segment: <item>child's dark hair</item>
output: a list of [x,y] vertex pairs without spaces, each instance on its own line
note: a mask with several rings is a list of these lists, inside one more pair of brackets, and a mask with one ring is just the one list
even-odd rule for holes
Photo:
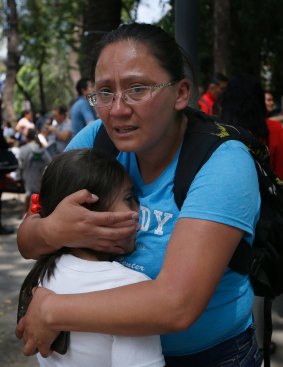
[[48,216],[65,197],[81,189],[85,189],[96,194],[99,198],[98,202],[94,204],[84,204],[89,210],[106,211],[110,206],[115,197],[114,196],[117,191],[117,189],[121,187],[128,175],[124,168],[117,160],[94,149],[80,149],[64,152],[53,159],[44,172],[41,183],[40,196],[40,204],[42,208],[39,214],[43,217]]
[[[120,188],[129,176],[122,165],[116,159],[94,149],[81,149],[64,152],[55,157],[45,170],[42,179],[39,200],[41,206],[40,215],[45,217],[52,213],[58,204],[67,196],[79,190],[84,189],[96,194],[100,199],[94,204],[85,204],[84,206],[91,210],[100,211],[106,211],[108,210],[118,194]],[[64,247],[52,254],[42,256],[38,259],[22,285],[21,292],[25,292],[30,297],[32,288],[37,286],[41,282],[46,274],[49,279],[52,276],[56,265],[56,261],[62,254],[71,252],[69,248]]]
[[190,76],[190,79],[193,79],[193,68],[181,47],[176,43],[173,37],[172,37],[159,27],[151,24],[139,23],[133,23],[129,24],[124,24],[112,31],[106,34],[94,49],[91,68],[91,77],[95,79],[95,73],[96,65],[101,53],[106,46],[120,41],[131,40],[144,45],[148,47],[152,53],[152,54],[158,61],[161,67],[168,72],[172,79],[177,81],[185,78],[188,68]]

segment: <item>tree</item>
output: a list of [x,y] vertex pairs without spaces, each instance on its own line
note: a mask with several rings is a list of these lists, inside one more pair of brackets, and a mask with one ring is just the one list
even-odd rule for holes
[[230,57],[229,53],[230,49],[229,45],[230,33],[230,0],[214,0],[213,23],[214,35],[213,33],[214,47],[214,72],[220,72],[225,75],[229,75]]
[[82,75],[89,76],[90,70],[91,56],[91,52],[96,44],[101,39],[102,35],[119,26],[121,22],[121,18],[122,2],[121,0],[87,0],[83,12],[83,35],[82,50],[81,55],[80,64]]
[[7,0],[6,22],[7,26],[7,43],[8,47],[7,58],[7,66],[5,87],[3,95],[4,114],[4,118],[12,123],[16,123],[16,118],[13,106],[14,94],[14,87],[16,79],[16,75],[19,68],[19,48],[18,17],[16,4],[15,0]]
[[[64,104],[68,104],[73,95],[71,89],[70,70],[69,57],[72,47],[75,47],[74,30],[78,26],[80,19],[77,15],[81,13],[81,3],[74,0],[67,1],[65,0],[53,0],[52,7],[49,0],[26,0],[24,6],[21,10],[21,19],[20,28],[22,37],[21,44],[24,56],[22,62],[24,69],[28,63],[35,72],[30,74],[34,78],[36,78],[37,83],[25,82],[28,77],[23,74],[24,78],[18,79],[18,83],[27,96],[31,85],[33,85],[33,90],[30,91],[33,99],[30,104],[37,106],[34,108],[44,113],[53,105],[59,103]],[[46,96],[46,90],[53,88],[52,99]]]

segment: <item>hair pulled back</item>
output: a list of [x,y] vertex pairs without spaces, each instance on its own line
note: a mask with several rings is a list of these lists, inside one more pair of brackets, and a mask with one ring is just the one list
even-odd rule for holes
[[96,46],[94,50],[91,66],[91,77],[95,80],[95,71],[98,60],[104,48],[108,45],[123,41],[133,41],[147,46],[162,68],[171,76],[172,80],[180,80],[186,77],[186,70],[189,70],[190,75],[193,75],[192,67],[189,62],[180,46],[175,41],[173,37],[172,37],[159,27],[151,24],[141,23],[132,23],[128,24],[124,24],[112,31],[106,34]]

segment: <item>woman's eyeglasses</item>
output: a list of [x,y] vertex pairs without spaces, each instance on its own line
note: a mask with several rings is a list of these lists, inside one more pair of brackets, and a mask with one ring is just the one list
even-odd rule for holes
[[121,96],[122,100],[127,104],[137,104],[142,103],[152,98],[152,93],[165,87],[173,86],[177,81],[173,81],[152,86],[139,86],[131,88],[124,90],[119,93],[115,93],[100,91],[87,95],[88,103],[93,107],[97,108],[104,107],[108,107],[112,106],[115,96]]

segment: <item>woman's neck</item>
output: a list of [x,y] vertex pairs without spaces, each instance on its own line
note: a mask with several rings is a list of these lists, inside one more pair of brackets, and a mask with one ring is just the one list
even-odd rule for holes
[[154,153],[151,151],[146,154],[142,153],[137,155],[137,159],[141,175],[145,183],[148,184],[155,180],[166,168],[170,164],[181,144],[182,144],[187,125],[187,118],[185,114],[175,130],[172,130],[172,134],[159,145],[159,147],[155,147]]

